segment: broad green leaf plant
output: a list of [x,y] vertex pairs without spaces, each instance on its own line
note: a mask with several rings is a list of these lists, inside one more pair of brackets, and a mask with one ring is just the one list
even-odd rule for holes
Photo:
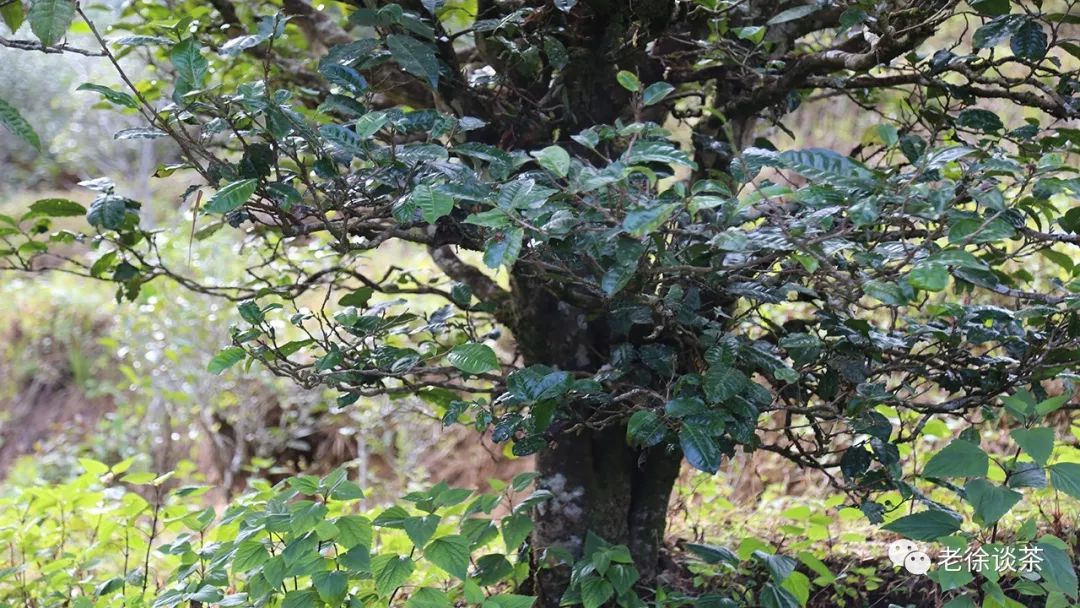
[[[876,525],[921,541],[998,541],[1011,510],[1039,488],[1075,500],[1072,385],[1080,357],[1079,182],[1075,173],[1080,107],[1074,3],[935,1],[843,4],[646,0],[639,2],[284,2],[126,3],[112,29],[104,32],[86,7],[68,0],[33,0],[26,15],[38,40],[16,44],[25,50],[96,53],[116,67],[118,82],[84,86],[147,121],[142,135],[171,139],[181,160],[156,171],[193,179],[171,226],[198,235],[226,228],[266,260],[234,285],[201,282],[158,256],[160,228],[143,225],[141,205],[104,176],[82,184],[97,193],[80,232],[53,227],[76,204],[43,201],[21,215],[0,216],[3,265],[22,272],[50,266],[117,283],[117,298],[138,300],[142,285],[162,278],[235,302],[243,319],[207,373],[227,373],[234,364],[259,364],[307,389],[331,391],[340,408],[372,396],[425,399],[446,421],[486,433],[516,456],[536,455],[539,488],[558,498],[533,512],[531,586],[542,605],[631,603],[626,588],[655,586],[670,493],[684,459],[697,470],[718,473],[736,452],[770,451],[817,475]],[[285,582],[285,606],[337,601],[345,585],[319,552],[320,501],[300,498],[268,505],[289,535],[301,520],[304,577],[329,572],[313,589],[264,575],[257,594]],[[869,137],[838,150],[768,139],[824,95],[882,117]],[[1077,599],[1066,543],[1030,533],[1049,558],[1037,579],[987,583],[980,596],[1008,606],[1008,592],[1041,595],[1052,606]],[[396,245],[424,248],[444,276],[432,280],[402,266],[374,276],[364,262]],[[763,557],[773,579],[753,599],[766,607],[797,605],[806,596],[788,561]],[[372,557],[375,595],[389,598],[412,573],[417,549]],[[459,579],[471,538],[461,530],[423,547],[425,558]],[[1007,427],[1016,455],[992,455],[982,447],[983,430]],[[923,465],[924,430],[941,423],[951,442]],[[4,125],[34,144],[33,130],[8,106],[0,105]],[[139,56],[156,76],[136,81],[122,61]],[[961,606],[968,592],[938,576],[942,591]],[[76,18],[90,32],[74,46],[63,33]],[[177,601],[204,601],[197,586],[174,590]],[[404,529],[415,541],[433,534],[425,521]],[[290,255],[297,246],[319,252],[314,261]],[[413,305],[419,297],[442,302],[435,312]],[[640,576],[627,583],[625,552]],[[962,498],[964,507],[949,507],[943,492]],[[464,584],[467,603],[483,601]],[[433,591],[414,601],[440,603]]]

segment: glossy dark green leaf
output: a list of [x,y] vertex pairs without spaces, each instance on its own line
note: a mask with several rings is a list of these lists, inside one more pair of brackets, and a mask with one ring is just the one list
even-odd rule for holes
[[75,16],[75,0],[33,0],[29,11],[26,17],[34,34],[43,46],[52,46],[59,42],[65,35]]

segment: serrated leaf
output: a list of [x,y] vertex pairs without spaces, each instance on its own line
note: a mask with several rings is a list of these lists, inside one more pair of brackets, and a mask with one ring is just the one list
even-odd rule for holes
[[447,356],[447,360],[455,367],[468,373],[477,374],[497,370],[500,366],[496,353],[488,346],[476,343],[467,343],[455,346]]
[[957,125],[971,129],[987,133],[995,133],[1003,129],[1004,125],[999,117],[996,113],[986,110],[978,108],[970,108],[962,111],[958,116],[956,121]]
[[238,545],[233,556],[231,568],[234,573],[244,573],[252,569],[260,566],[271,558],[266,546],[261,541],[249,539],[242,542]]
[[24,7],[21,0],[13,0],[0,7],[0,17],[13,34],[17,31],[24,21],[25,17]]
[[501,533],[507,553],[513,553],[517,551],[528,537],[533,529],[533,523],[531,519],[527,514],[521,513],[518,513],[505,517],[500,522],[500,529]]
[[1014,31],[1010,40],[1010,48],[1015,56],[1031,60],[1038,60],[1044,57],[1047,49],[1048,39],[1041,23],[1033,19],[1024,19]]
[[816,12],[822,8],[819,4],[807,4],[794,7],[783,11],[774,16],[767,21],[765,25],[775,25],[794,21],[800,19]]
[[36,149],[41,150],[41,145],[40,140],[37,134],[31,126],[14,107],[7,103],[4,99],[0,98],[0,124],[2,124],[16,135],[28,143]]
[[638,141],[622,156],[622,161],[628,165],[643,163],[657,162],[696,168],[696,164],[692,161],[687,153],[670,142],[662,141]]
[[156,139],[167,136],[167,132],[154,128],[128,128],[116,132],[113,136],[115,140],[149,140]]
[[440,590],[428,587],[423,587],[413,591],[409,598],[405,604],[406,608],[453,608],[454,604],[450,600],[448,595],[444,592]]
[[520,228],[511,228],[497,231],[486,241],[483,259],[485,264],[490,268],[496,269],[504,265],[510,268],[515,263],[521,251],[525,232]]
[[566,177],[569,171],[571,159],[566,150],[556,144],[530,154],[535,158],[540,165],[560,178]]
[[93,226],[110,230],[117,230],[122,226],[126,217],[129,201],[125,198],[107,194],[98,197],[92,202],[87,214],[87,222]]
[[48,47],[54,45],[64,37],[75,15],[75,0],[34,0],[26,17],[30,24],[31,29],[42,45]]
[[1074,498],[1080,499],[1080,464],[1076,463],[1058,463],[1049,467],[1051,484],[1056,489]]
[[694,468],[710,473],[716,473],[721,463],[722,454],[714,439],[696,425],[685,423],[679,432],[680,445],[687,460]]
[[258,179],[246,179],[228,183],[214,194],[204,207],[206,213],[224,214],[239,208],[247,202],[254,193],[258,185]]
[[441,518],[436,515],[422,516],[415,516],[407,518],[404,523],[404,528],[408,537],[415,547],[422,549],[432,537],[436,531]]
[[952,477],[982,477],[986,475],[989,464],[989,456],[978,446],[972,443],[961,439],[956,439],[932,457],[927,463],[923,471],[923,477],[947,478]]
[[214,356],[210,361],[207,368],[208,372],[219,375],[227,369],[245,359],[246,353],[242,348],[233,346],[224,349]]
[[1045,427],[1037,427],[1029,429],[1019,428],[1013,430],[1010,434],[1017,445],[1037,463],[1044,466],[1053,452],[1055,434],[1053,429]]
[[439,75],[439,66],[434,49],[427,44],[408,36],[400,35],[391,35],[387,37],[387,46],[394,59],[406,72],[423,79],[434,89],[438,87]]
[[424,551],[424,557],[433,564],[451,575],[463,580],[467,578],[470,554],[467,540],[462,535],[439,537],[428,544]]
[[1078,579],[1074,563],[1070,558],[1067,552],[1055,545],[1045,541],[1037,543],[1040,560],[1039,567],[1039,572],[1053,590],[1060,592],[1075,600],[1078,596]]
[[650,410],[639,410],[630,417],[627,426],[627,441],[631,446],[646,447],[651,447],[660,443],[666,437],[667,427],[656,413]]
[[927,291],[935,292],[944,290],[948,284],[949,275],[947,267],[943,264],[932,262],[924,262],[915,266],[909,274],[907,278],[912,287]]
[[197,89],[202,87],[209,72],[208,62],[202,54],[198,43],[193,37],[189,37],[173,46],[170,52],[170,58],[176,71],[177,78],[191,89]]
[[365,78],[356,70],[351,67],[335,63],[325,63],[319,66],[319,70],[328,81],[344,89],[357,96],[362,95],[369,87]]
[[30,207],[30,212],[36,215],[52,217],[69,217],[82,216],[86,214],[87,210],[83,205],[71,200],[59,198],[50,198],[36,201]]
[[635,237],[641,238],[659,230],[671,217],[680,206],[675,203],[671,203],[628,212],[623,221],[623,229]]
[[994,46],[1005,39],[1016,26],[1017,24],[1015,17],[1011,15],[1004,15],[995,18],[978,28],[973,35],[972,41],[974,48],[979,49],[989,48]]
[[447,215],[453,210],[454,200],[451,196],[441,192],[426,184],[421,184],[414,189],[409,198],[421,211],[421,217],[428,223],[435,223],[438,219]]
[[83,83],[75,90],[97,92],[110,102],[117,105],[129,108],[136,109],[139,105],[136,99],[127,93],[113,89],[109,87],[92,83]]
[[598,608],[614,595],[614,589],[610,583],[605,579],[598,576],[590,576],[583,579],[580,585],[581,599],[584,608]]
[[384,126],[386,125],[389,119],[386,113],[382,111],[374,111],[361,116],[355,123],[354,127],[357,137],[362,140],[366,140],[370,138]]
[[902,517],[882,527],[914,540],[929,541],[952,534],[960,529],[961,523],[958,519],[943,511],[937,510],[929,510]]
[[993,483],[985,479],[980,478],[969,481],[965,486],[965,499],[973,506],[975,513],[982,521],[985,526],[993,525],[1005,515],[1023,497],[1020,493]]
[[322,138],[329,142],[342,151],[354,156],[360,156],[363,152],[360,139],[355,132],[348,128],[340,125],[332,124],[324,125],[319,128],[319,133]]
[[371,569],[374,576],[376,590],[382,598],[389,597],[400,587],[405,584],[415,568],[415,563],[409,557],[392,554],[381,554],[371,558]]

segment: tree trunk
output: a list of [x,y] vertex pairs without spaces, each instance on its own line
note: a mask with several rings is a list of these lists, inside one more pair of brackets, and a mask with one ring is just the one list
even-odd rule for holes
[[580,557],[586,534],[591,532],[611,543],[628,545],[643,583],[652,582],[657,572],[660,546],[664,535],[668,503],[673,485],[678,474],[682,455],[678,451],[670,452],[661,447],[649,450],[636,450],[627,445],[623,425],[598,431],[588,431],[579,435],[564,435],[538,455],[539,487],[551,492],[554,497],[536,510],[533,542],[537,569],[534,592],[540,597],[539,606],[556,606],[569,585],[570,568],[564,565],[548,568],[545,553],[551,547],[563,548],[576,558]]
[[[532,592],[540,597],[539,607],[556,607],[569,584],[569,567],[545,568],[548,548],[561,548],[579,558],[588,531],[611,543],[629,546],[643,583],[655,578],[670,494],[680,468],[682,453],[662,446],[640,451],[627,445],[625,424],[612,424],[606,428],[554,433],[551,444],[537,455],[538,486],[553,493],[553,498],[536,509],[532,542],[536,569]],[[610,330],[606,316],[602,304],[578,300],[557,283],[531,273],[519,264],[511,278],[515,338],[526,365],[543,364],[564,369],[595,372],[607,359],[610,348]],[[564,410],[587,417],[586,412],[595,405],[571,403]]]

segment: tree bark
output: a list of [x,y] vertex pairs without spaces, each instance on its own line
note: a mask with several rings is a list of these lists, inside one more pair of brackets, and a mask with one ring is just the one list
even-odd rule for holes
[[[681,451],[661,446],[642,451],[627,445],[625,423],[615,423],[599,429],[591,427],[554,434],[551,444],[537,455],[538,487],[550,491],[554,497],[536,509],[532,542],[535,568],[532,592],[539,596],[539,607],[556,607],[569,584],[570,569],[567,565],[552,566],[551,548],[563,549],[575,558],[580,557],[586,536],[590,532],[611,543],[628,545],[643,583],[651,582],[657,574],[658,552],[664,536],[668,501],[682,461]],[[514,334],[527,365],[543,364],[570,370],[595,372],[607,359],[610,348],[610,332],[602,304],[580,301],[560,286],[530,272],[527,265],[518,265],[512,277]],[[570,402],[563,410],[586,418],[594,404]]]
[[537,456],[538,486],[551,492],[554,497],[536,509],[533,542],[536,566],[534,591],[539,597],[539,606],[556,607],[569,585],[570,569],[567,565],[552,565],[546,553],[552,546],[564,549],[576,559],[580,557],[586,536],[590,532],[613,544],[624,544],[629,547],[643,583],[651,583],[657,574],[660,548],[664,536],[668,503],[673,485],[678,475],[682,455],[678,451],[668,452],[662,447],[646,450],[636,450],[627,445],[624,426],[614,426],[602,430],[562,436]]

